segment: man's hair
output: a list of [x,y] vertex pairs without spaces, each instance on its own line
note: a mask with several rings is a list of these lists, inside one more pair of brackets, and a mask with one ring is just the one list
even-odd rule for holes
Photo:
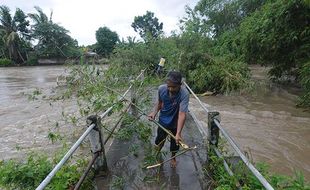
[[170,71],[167,76],[167,80],[168,80],[175,84],[181,85],[182,81],[182,74],[180,72],[176,71]]

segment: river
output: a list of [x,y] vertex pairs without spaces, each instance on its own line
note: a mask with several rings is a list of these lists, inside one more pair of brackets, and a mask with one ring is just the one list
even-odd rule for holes
[[288,86],[287,89],[271,83],[267,78],[268,69],[258,66],[251,66],[252,77],[255,82],[254,88],[252,92],[241,95],[234,95],[226,96],[222,95],[203,97],[202,101],[208,104],[212,109],[220,112],[221,116],[221,123],[224,127],[234,139],[242,150],[248,152],[250,156],[255,162],[259,161],[263,161],[269,164],[272,172],[289,175],[293,175],[295,170],[302,171],[307,181],[310,180],[310,113],[295,107],[297,97],[296,92],[299,91]]
[[[33,67],[16,67],[0,68],[0,153],[0,159],[18,158],[22,158],[25,154],[35,150],[43,151],[47,153],[52,153],[56,148],[61,146],[61,143],[52,143],[47,137],[50,132],[56,133],[61,132],[70,132],[72,129],[71,125],[67,124],[62,117],[63,110],[66,113],[73,113],[76,108],[73,101],[57,101],[49,100],[48,96],[56,93],[56,77],[65,73],[65,67],[61,66],[35,66]],[[42,94],[33,95],[34,91],[38,91]],[[63,127],[57,127],[56,122]],[[44,95],[49,95],[45,98]],[[34,97],[38,100],[33,100]]]
[[[222,120],[222,124],[243,150],[251,153],[254,161],[264,161],[270,164],[273,171],[291,175],[295,169],[302,171],[309,182],[310,178],[310,113],[305,112],[301,109],[295,108],[295,101],[297,97],[294,93],[271,84],[266,78],[266,74],[267,70],[261,67],[252,67],[253,77],[257,83],[256,87],[251,94],[235,95],[226,96],[222,95],[202,97],[202,100],[214,109],[220,112]],[[73,113],[76,109],[74,101],[60,101],[56,102],[44,99],[43,95],[34,101],[28,99],[37,88],[44,94],[52,95],[55,93],[56,81],[57,76],[65,74],[65,66],[36,66],[34,67],[22,67],[0,68],[0,159],[19,158],[26,153],[33,150],[42,150],[46,152],[52,152],[60,144],[51,144],[47,137],[49,132],[56,129],[55,125],[58,120],[62,118],[62,112]],[[62,132],[71,132],[73,127],[64,121],[59,123],[66,126]]]

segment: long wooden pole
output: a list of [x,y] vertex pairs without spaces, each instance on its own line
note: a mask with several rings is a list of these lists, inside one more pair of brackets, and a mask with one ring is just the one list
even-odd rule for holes
[[154,165],[148,166],[145,168],[149,169],[161,166],[163,164],[177,157],[178,156],[179,156],[189,151],[189,150],[193,150],[197,148],[197,146],[193,146],[195,147],[191,147],[183,150],[182,152],[178,153],[170,158],[166,160]]
[[[138,112],[141,112],[139,113],[145,116],[148,117],[148,114],[147,114],[138,106],[130,100],[126,98],[123,95],[122,100],[126,101],[132,105],[137,108]],[[176,140],[176,137],[168,130],[161,125],[161,124],[154,120],[149,120],[152,121],[154,123],[163,130],[170,136],[174,139]],[[181,140],[180,139],[179,144],[180,144],[182,148],[187,149],[190,147],[186,144]],[[115,93],[120,94],[120,93],[108,87],[105,87],[109,90],[113,91]]]

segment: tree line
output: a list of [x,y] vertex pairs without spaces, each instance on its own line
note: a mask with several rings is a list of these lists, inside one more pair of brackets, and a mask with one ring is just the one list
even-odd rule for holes
[[193,8],[185,7],[186,14],[179,22],[181,32],[175,31],[168,36],[163,35],[161,22],[150,12],[135,18],[135,22],[141,23],[131,25],[140,27],[134,31],[138,31],[144,42],[138,42],[133,38],[129,38],[116,46],[110,61],[114,65],[120,65],[116,68],[121,72],[129,74],[139,72],[141,68],[148,68],[151,73],[157,66],[160,57],[166,57],[165,69],[175,69],[180,70],[185,76],[189,84],[198,92],[211,91],[215,93],[228,93],[232,91],[243,91],[253,86],[250,76],[249,64],[258,64],[271,67],[269,75],[272,80],[285,84],[290,83],[300,86],[303,90],[303,95],[299,97],[298,105],[310,107],[310,30],[309,26],[310,16],[310,5],[309,0],[201,0]]
[[[200,0],[193,9],[185,6],[185,16],[179,21],[180,29],[165,35],[163,31],[164,24],[158,20],[153,12],[147,11],[145,15],[135,17],[131,26],[140,36],[142,40],[137,40],[133,36],[126,39],[119,39],[118,34],[107,27],[100,27],[96,32],[96,43],[87,48],[109,59],[109,63],[115,66],[116,72],[131,75],[145,67],[151,73],[156,67],[161,56],[166,58],[165,68],[180,70],[194,89],[199,92],[203,92],[207,90],[217,93],[228,93],[232,91],[241,91],[251,86],[248,64],[259,64],[272,67],[268,75],[275,81],[296,83],[301,86],[304,92],[299,101],[299,105],[310,106],[310,30],[309,26],[310,14],[310,4],[308,0]],[[14,17],[11,17],[10,10],[4,6],[0,6],[0,38],[0,59],[6,58],[11,60],[15,63],[22,63],[31,61],[33,57],[72,57],[84,54],[77,42],[69,36],[68,30],[52,22],[52,15],[48,18],[39,7],[36,7],[36,13],[26,14],[20,9],[16,9]],[[34,20],[30,26],[28,19]],[[33,45],[34,40],[37,44]]]
[[[0,28],[0,57],[2,61],[9,60],[8,62],[12,64],[31,64],[35,61],[37,57],[60,57],[77,55],[77,41],[71,38],[68,34],[68,30],[52,21],[52,12],[49,18],[39,7],[35,7],[36,13],[25,14],[21,9],[17,8],[14,15],[11,14],[10,10],[7,6],[3,5],[0,8],[0,19],[1,23]],[[34,23],[30,25],[30,20]]]
[[[50,16],[46,15],[40,7],[34,6],[36,12],[26,14],[22,9],[17,8],[14,14],[11,11],[8,6],[2,5],[0,8],[0,66],[13,65],[29,65],[36,64],[38,58],[75,58],[81,56],[87,48],[78,45],[78,42],[69,35],[69,31],[60,25],[53,22],[52,17],[54,12],[50,12]],[[112,51],[113,47],[118,39],[118,35],[106,27],[100,27],[96,33],[97,43],[89,47],[95,50],[101,55],[106,56]]]

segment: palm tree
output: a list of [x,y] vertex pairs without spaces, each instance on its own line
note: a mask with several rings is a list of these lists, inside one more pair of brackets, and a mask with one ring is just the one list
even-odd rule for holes
[[49,20],[47,16],[40,7],[36,6],[34,7],[38,13],[37,14],[35,13],[29,13],[28,15],[34,22],[34,26],[38,26],[37,25],[45,23],[52,22],[52,13],[51,11],[51,15]]
[[26,45],[25,40],[30,38],[29,37],[28,32],[29,32],[27,28],[29,25],[29,21],[26,20],[26,16],[22,10],[17,8],[14,17],[12,18],[10,13],[10,9],[6,6],[2,5],[4,6],[0,6],[0,33],[2,33],[2,40],[8,52],[8,58],[16,62],[21,62],[19,61],[25,62],[25,57],[22,55],[25,53],[24,49],[20,49],[25,43]]
[[42,10],[41,8],[36,6],[35,8],[38,13],[31,13],[27,15],[32,19],[34,23],[32,27],[32,34],[33,38],[37,39],[38,43],[35,47],[37,51],[38,55],[45,57],[66,57],[67,53],[66,53],[70,48],[75,46],[74,41],[67,33],[69,32],[68,30],[52,21],[52,11],[49,19],[47,16]]
[[49,27],[53,24],[52,19],[52,13],[51,11],[51,15],[49,20],[47,16],[40,7],[36,6],[34,7],[37,12],[38,13],[30,13],[28,14],[29,18],[35,23],[32,26],[32,36],[39,41],[36,46],[36,48],[39,50],[43,48],[41,47],[46,47],[46,45],[50,39],[51,38],[46,35],[43,34],[48,34],[51,32],[50,29],[52,27]]

